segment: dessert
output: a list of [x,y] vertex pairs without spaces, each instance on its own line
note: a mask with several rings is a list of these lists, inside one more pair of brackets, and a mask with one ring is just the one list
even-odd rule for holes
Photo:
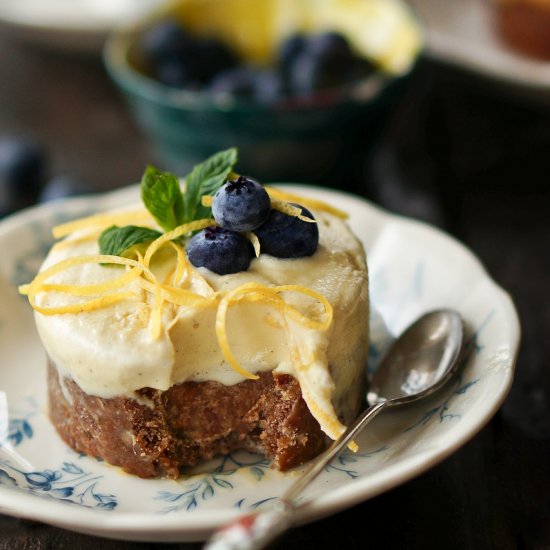
[[550,60],[550,0],[496,0],[497,18],[498,29],[502,37],[514,48],[533,57]]
[[[357,414],[364,401],[364,375],[368,342],[368,290],[364,250],[336,209],[315,200],[292,196],[232,173],[237,153],[230,149],[208,159],[186,178],[183,195],[175,177],[148,167],[140,188],[146,208],[123,209],[58,226],[53,232],[64,239],[54,245],[35,280],[21,288],[34,308],[37,327],[48,356],[48,383],[50,416],[61,437],[74,449],[100,458],[142,477],[177,477],[183,468],[238,448],[262,453],[283,471],[316,456]],[[251,211],[254,222],[241,233],[231,228],[247,221]],[[275,243],[281,235],[286,246]]]

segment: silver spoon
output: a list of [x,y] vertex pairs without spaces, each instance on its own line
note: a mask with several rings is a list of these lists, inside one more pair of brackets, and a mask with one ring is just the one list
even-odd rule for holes
[[459,359],[463,345],[463,325],[460,315],[453,310],[443,309],[426,313],[404,331],[389,349],[372,378],[367,398],[369,406],[346,431],[342,436],[312,462],[301,477],[287,490],[276,504],[268,510],[241,517],[216,532],[205,548],[209,550],[259,550],[274,540],[292,525],[297,506],[296,499],[301,493],[325,468],[352,439],[382,410],[422,399],[440,389],[455,373],[459,365]]

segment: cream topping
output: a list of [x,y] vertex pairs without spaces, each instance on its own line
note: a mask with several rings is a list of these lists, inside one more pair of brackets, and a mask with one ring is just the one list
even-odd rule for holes
[[[319,248],[311,258],[279,259],[264,254],[253,260],[248,271],[221,276],[202,268],[193,271],[187,289],[206,298],[214,292],[223,295],[247,283],[257,283],[270,287],[282,285],[301,285],[323,295],[333,307],[333,321],[327,331],[301,323],[261,300],[235,302],[228,308],[226,321],[227,337],[233,353],[243,368],[252,373],[272,370],[293,375],[299,381],[304,399],[326,433],[334,439],[344,429],[334,408],[345,415],[345,394],[357,376],[357,364],[362,369],[368,342],[368,302],[366,264],[362,247],[343,221],[326,212],[314,211],[320,230]],[[230,386],[245,379],[227,363],[217,340],[215,326],[218,303],[180,306],[167,303],[162,310],[162,331],[156,338],[150,329],[151,301],[128,299],[95,310],[74,314],[45,315],[35,312],[38,330],[47,352],[62,373],[71,376],[85,392],[107,398],[121,395],[130,396],[144,386],[166,391],[170,386],[187,381],[213,380]],[[97,284],[120,277],[124,268],[91,262],[63,270],[50,278],[47,283],[64,284]],[[78,232],[51,249],[41,271],[65,259],[77,256],[98,254],[97,238],[86,239]],[[283,299],[309,318],[322,317],[323,309],[315,299],[296,292],[283,292]],[[45,308],[80,302],[83,298],[52,291],[38,293],[36,304]],[[173,266],[173,253],[167,247],[156,255],[152,267],[157,274],[168,273]],[[123,289],[143,293],[136,280],[130,280]]]

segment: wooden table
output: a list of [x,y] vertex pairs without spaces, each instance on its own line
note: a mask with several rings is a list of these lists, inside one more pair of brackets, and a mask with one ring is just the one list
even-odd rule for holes
[[[498,86],[426,61],[420,65],[375,152],[366,164],[366,178],[353,183],[355,190],[393,210],[425,219],[447,229],[478,254],[495,280],[513,295],[524,331],[515,383],[501,410],[479,434],[443,463],[402,486],[327,519],[290,531],[275,548],[313,548],[510,549],[550,549],[550,240],[550,108],[507,96]],[[70,174],[101,190],[139,180],[145,162],[155,160],[140,132],[136,129],[98,60],[31,49],[0,32],[0,135],[22,134],[40,140],[49,150],[51,174]],[[0,516],[0,550],[112,548],[116,549],[158,548],[162,545],[102,540],[33,522]],[[173,544],[161,548],[200,548],[198,544]]]

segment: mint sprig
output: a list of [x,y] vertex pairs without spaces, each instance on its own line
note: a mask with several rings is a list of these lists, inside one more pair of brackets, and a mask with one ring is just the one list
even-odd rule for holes
[[202,206],[201,201],[202,196],[207,195],[212,195],[224,184],[237,161],[237,148],[231,148],[215,154],[202,163],[195,166],[192,171],[185,179],[186,187],[186,191],[183,198],[185,217],[184,223],[211,216],[211,208]]
[[150,228],[130,225],[128,226],[120,227],[113,225],[102,232],[98,240],[99,244],[100,254],[105,255],[123,256],[124,253],[133,246],[153,241],[162,235],[160,232]]
[[[143,203],[160,227],[167,232],[180,225],[201,219],[211,217],[211,208],[202,206],[202,195],[212,195],[225,183],[237,161],[237,148],[231,148],[215,154],[196,166],[185,178],[185,191],[182,192],[178,178],[169,172],[163,172],[152,166],[147,167],[141,180],[140,191]],[[99,238],[100,253],[121,256],[132,246],[152,241],[163,234],[151,228],[130,225],[122,227],[112,226],[103,231]]]
[[176,176],[167,172],[162,172],[152,166],[148,166],[145,171],[142,178],[140,187],[141,197],[144,204],[155,220],[165,231],[169,231],[182,224],[184,217],[184,202],[179,182]]

